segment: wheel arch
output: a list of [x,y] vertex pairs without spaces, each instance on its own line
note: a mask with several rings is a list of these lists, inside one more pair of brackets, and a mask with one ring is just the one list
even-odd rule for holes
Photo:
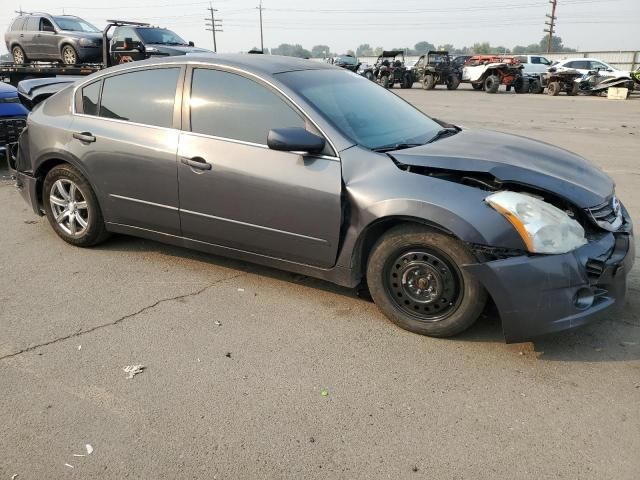
[[40,157],[34,166],[33,174],[36,179],[36,194],[40,206],[42,206],[43,198],[43,188],[44,180],[48,173],[54,168],[59,165],[66,164],[70,165],[77,169],[85,178],[89,183],[98,197],[100,197],[96,187],[87,173],[86,169],[82,166],[81,162],[71,156],[62,152],[54,151],[56,152],[48,152]]

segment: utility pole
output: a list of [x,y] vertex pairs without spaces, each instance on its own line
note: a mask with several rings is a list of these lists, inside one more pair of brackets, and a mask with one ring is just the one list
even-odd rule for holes
[[557,0],[548,0],[552,7],[551,15],[547,14],[546,17],[549,19],[544,22],[550,28],[545,28],[543,32],[548,32],[547,53],[551,53],[552,44],[553,36],[555,32],[555,23],[557,19],[556,14],[555,16],[557,5]]
[[263,30],[262,11],[263,9],[262,4],[262,0],[260,0],[259,5],[260,6],[256,7],[259,11],[260,31],[261,48],[261,52],[264,53],[263,36]]
[[210,14],[210,18],[205,18],[207,30],[212,32],[213,43],[214,47],[214,52],[217,52],[216,32],[224,32],[220,27],[222,27],[222,20],[215,18],[215,14],[218,10],[213,8],[211,3],[210,6],[207,10],[209,10]]

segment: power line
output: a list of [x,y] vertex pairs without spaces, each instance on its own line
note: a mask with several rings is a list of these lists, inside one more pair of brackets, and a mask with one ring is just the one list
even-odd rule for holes
[[547,14],[546,16],[548,19],[545,23],[549,28],[545,28],[543,32],[548,32],[547,53],[551,53],[552,44],[553,36],[555,32],[555,23],[557,18],[555,14],[557,6],[557,0],[549,0],[549,2],[552,6],[551,15]]
[[215,18],[215,14],[218,10],[213,8],[212,3],[210,3],[210,7],[207,9],[210,13],[210,18],[205,18],[206,30],[211,31],[213,40],[214,52],[217,52],[216,32],[220,32],[224,31],[219,28],[222,27],[222,20]]

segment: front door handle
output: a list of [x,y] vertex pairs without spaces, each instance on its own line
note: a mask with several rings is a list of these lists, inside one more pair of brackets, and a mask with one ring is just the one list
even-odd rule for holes
[[204,170],[212,170],[212,165],[206,162],[203,158],[199,157],[194,157],[190,158],[182,157],[180,162],[195,169]]
[[93,136],[90,132],[84,132],[76,133],[78,132],[74,133],[73,134],[73,138],[74,138],[83,142],[90,143],[95,142],[97,137]]

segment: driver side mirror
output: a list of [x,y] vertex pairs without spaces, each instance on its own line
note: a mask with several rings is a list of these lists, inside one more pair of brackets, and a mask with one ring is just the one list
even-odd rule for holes
[[325,146],[325,139],[306,130],[300,127],[289,127],[283,128],[273,129],[268,132],[267,144],[270,149],[280,151],[299,152],[303,152],[311,154],[321,153]]
[[192,41],[189,41],[188,44],[190,47],[194,47],[195,45],[196,44]]

